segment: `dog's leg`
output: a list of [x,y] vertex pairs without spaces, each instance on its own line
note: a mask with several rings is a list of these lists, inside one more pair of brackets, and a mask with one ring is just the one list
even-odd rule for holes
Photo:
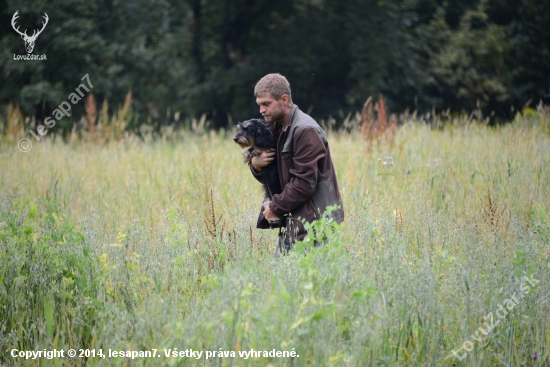
[[243,161],[245,164],[251,162],[252,157],[254,156],[253,153],[253,147],[246,149],[242,152],[243,157]]

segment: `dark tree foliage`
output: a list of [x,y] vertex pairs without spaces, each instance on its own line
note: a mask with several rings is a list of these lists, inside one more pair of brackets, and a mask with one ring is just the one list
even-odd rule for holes
[[[291,83],[294,102],[316,117],[341,116],[359,109],[369,96],[385,95],[392,111],[470,110],[478,108],[502,121],[527,103],[535,104],[549,99],[550,75],[550,7],[546,0],[251,0],[208,1],[204,0],[130,0],[92,1],[60,0],[46,1],[0,0],[0,106],[19,104],[25,113],[43,121],[80,83],[83,75],[89,74],[97,101],[108,99],[111,110],[122,102],[127,92],[132,90],[134,118],[130,129],[147,121],[159,125],[173,123],[176,110],[183,116],[199,116],[206,113],[218,128],[259,115],[253,96],[253,87],[258,79],[270,72],[283,73]],[[14,11],[19,11],[18,25],[30,33],[41,26],[44,13],[48,13],[49,23],[36,42],[34,54],[47,54],[47,61],[14,61],[14,54],[26,54],[22,38],[10,27]],[[67,128],[84,113],[81,104],[73,107],[72,116],[64,122]]]

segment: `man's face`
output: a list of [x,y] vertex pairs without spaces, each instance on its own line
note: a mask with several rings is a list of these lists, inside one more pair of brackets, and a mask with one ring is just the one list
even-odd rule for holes
[[277,100],[269,94],[265,95],[256,97],[256,103],[260,106],[260,112],[263,116],[266,122],[270,123],[274,121],[281,120],[284,116],[283,99]]

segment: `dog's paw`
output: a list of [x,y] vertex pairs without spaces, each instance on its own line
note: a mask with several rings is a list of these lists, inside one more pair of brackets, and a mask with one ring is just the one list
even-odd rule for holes
[[245,163],[249,163],[251,160],[253,156],[252,156],[251,152],[247,149],[248,150],[244,150],[242,154],[243,158],[243,162]]
[[254,147],[254,149],[250,151],[251,157],[256,157],[261,155],[261,153],[265,150],[263,149],[259,149],[261,148]]

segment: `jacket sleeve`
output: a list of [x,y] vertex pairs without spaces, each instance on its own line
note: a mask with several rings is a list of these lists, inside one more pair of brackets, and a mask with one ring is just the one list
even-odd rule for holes
[[260,172],[255,170],[251,163],[249,162],[248,164],[251,172],[253,176],[257,180],[261,183],[262,183],[262,174],[260,170]]
[[293,144],[293,155],[290,157],[283,156],[282,159],[292,159],[291,169],[289,171],[291,179],[285,186],[282,193],[274,196],[270,205],[271,212],[279,216],[283,216],[302,204],[314,193],[318,179],[318,161],[326,157],[326,147],[316,130],[312,128],[306,128],[296,134]]

